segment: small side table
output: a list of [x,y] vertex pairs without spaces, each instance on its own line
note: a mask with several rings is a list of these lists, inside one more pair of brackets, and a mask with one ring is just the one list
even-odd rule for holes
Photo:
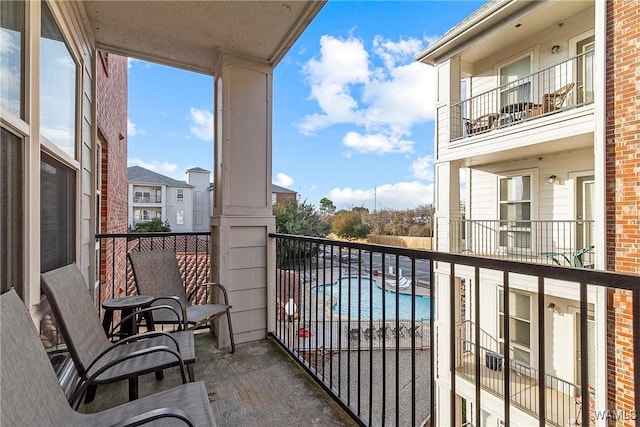
[[[105,310],[103,321],[103,328],[108,335],[113,319],[113,312],[120,309],[123,318],[134,313],[139,310],[150,306],[154,297],[141,295],[134,295],[124,297],[116,298],[102,302],[102,306]],[[133,316],[122,325],[120,336],[130,336],[137,333],[137,324]],[[143,316],[149,329],[153,331],[153,320],[150,312],[144,312]]]

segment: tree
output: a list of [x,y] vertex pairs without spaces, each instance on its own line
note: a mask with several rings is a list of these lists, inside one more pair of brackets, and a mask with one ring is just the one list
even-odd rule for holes
[[371,229],[369,225],[363,224],[361,217],[358,213],[351,211],[341,211],[337,213],[333,223],[333,231],[337,236],[351,240],[361,238],[365,238],[370,233]]
[[314,206],[304,201],[300,203],[296,200],[290,200],[282,204],[274,206],[274,214],[276,218],[276,232],[286,234],[302,235],[316,237],[323,237],[327,235],[330,230],[330,225],[324,221],[320,214],[316,211]]
[[325,197],[320,200],[320,204],[319,211],[320,209],[320,214],[324,216],[329,216],[334,214],[336,210],[335,206],[331,200]]
[[133,228],[129,226],[129,232],[141,232],[139,233],[148,232],[169,232],[171,231],[169,223],[165,219],[164,223],[160,218],[155,218],[148,222],[139,223]]

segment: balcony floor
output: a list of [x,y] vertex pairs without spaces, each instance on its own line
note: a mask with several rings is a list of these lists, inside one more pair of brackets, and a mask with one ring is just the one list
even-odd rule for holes
[[[195,367],[196,381],[203,380],[206,386],[217,426],[263,426],[267,425],[290,426],[311,425],[334,426],[353,426],[358,425],[272,340],[264,340],[236,345],[236,353],[230,354],[227,349],[220,350],[215,347],[215,338],[206,331],[201,331],[195,335],[197,361]],[[115,384],[98,387],[95,400],[91,404],[81,406],[80,412],[94,412],[126,402],[128,395],[128,385],[125,380]],[[181,383],[177,368],[165,371],[164,380],[156,381],[153,373],[140,377],[140,397],[172,387]]]

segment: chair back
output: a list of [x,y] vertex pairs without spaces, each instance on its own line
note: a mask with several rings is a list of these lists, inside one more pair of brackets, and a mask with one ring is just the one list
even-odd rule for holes
[[0,295],[0,351],[2,363],[1,375],[2,393],[0,393],[0,412],[3,426],[56,426],[78,424],[78,415],[69,405],[41,342],[32,320],[24,304],[13,289]]
[[[172,250],[164,250],[160,251],[132,252],[128,254],[136,284],[138,295],[148,295],[156,298],[161,297],[172,296],[179,297],[183,302],[187,306],[191,305],[187,298],[175,252]],[[177,323],[177,319],[167,310],[159,310],[153,313],[155,323]],[[177,302],[164,299],[153,304],[156,305],[161,304],[173,306],[180,314],[181,308]]]
[[570,83],[547,95],[547,102],[549,102],[549,110],[551,111],[561,109],[568,94],[575,85],[574,83]]
[[83,276],[76,264],[72,264],[41,274],[42,289],[47,297],[65,342],[68,347],[76,368],[82,376],[87,369],[97,356],[112,345],[109,341],[102,326]]

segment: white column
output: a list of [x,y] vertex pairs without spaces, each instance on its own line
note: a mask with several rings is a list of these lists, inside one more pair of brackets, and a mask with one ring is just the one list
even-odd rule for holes
[[461,219],[460,198],[460,165],[456,162],[444,162],[435,164],[436,182],[436,187],[435,200],[436,204],[435,223],[436,250],[444,252],[457,252],[461,249],[460,232],[460,228],[459,224],[451,224],[452,221]]
[[[212,220],[211,255],[212,280],[222,283],[227,287],[231,305],[235,342],[239,343],[265,338],[267,330],[267,321],[275,322],[272,310],[275,304],[275,245],[268,237],[268,233],[275,231],[275,221],[271,207],[272,143],[271,136],[272,122],[272,67],[268,64],[223,52],[217,52],[214,59],[213,70],[215,82],[214,185],[214,203]],[[227,325],[223,316],[214,329],[221,347],[229,346]]]

